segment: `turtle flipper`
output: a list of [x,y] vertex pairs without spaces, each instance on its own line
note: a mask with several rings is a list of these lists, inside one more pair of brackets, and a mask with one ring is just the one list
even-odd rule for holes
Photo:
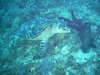
[[39,49],[35,56],[32,58],[36,59],[40,59],[46,56],[47,48],[46,49],[47,45],[46,47],[47,41],[48,40],[42,40],[40,43]]
[[8,46],[9,48],[13,45],[14,47],[17,43],[18,45],[19,39],[19,37],[15,35],[16,36],[12,36],[10,40],[10,42]]
[[40,43],[40,45],[39,50],[41,51],[46,49],[46,45],[48,40],[46,38],[44,41],[43,39]]

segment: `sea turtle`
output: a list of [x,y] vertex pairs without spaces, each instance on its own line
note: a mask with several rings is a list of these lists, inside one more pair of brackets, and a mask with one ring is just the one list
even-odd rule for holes
[[55,21],[50,19],[44,18],[35,18],[33,19],[28,21],[22,24],[19,28],[16,34],[18,38],[22,38],[28,40],[41,40],[39,50],[40,48],[39,52],[40,51],[44,50],[47,42],[49,38],[53,36],[54,34],[59,33],[69,33],[70,32],[69,28],[65,27],[63,27],[64,23],[62,26],[62,23],[58,22]]
[[49,38],[53,36],[54,34],[59,33],[69,33],[70,31],[68,28],[61,26],[61,23],[58,23],[50,19],[44,18],[36,18],[32,20],[30,20],[21,25],[22,26],[18,29],[17,34],[19,37],[29,40],[41,40],[40,47],[40,49],[44,49],[45,47],[45,45]]

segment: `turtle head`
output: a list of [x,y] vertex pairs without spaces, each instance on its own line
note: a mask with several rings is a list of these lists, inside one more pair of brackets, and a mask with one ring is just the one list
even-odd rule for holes
[[60,25],[59,23],[58,29],[59,33],[69,33],[70,31],[70,29],[62,23]]
[[69,33],[70,31],[71,30],[67,27],[58,27],[59,33]]
[[66,26],[62,25],[64,24],[58,23],[54,23],[52,26],[52,33],[69,33],[70,31],[70,29]]

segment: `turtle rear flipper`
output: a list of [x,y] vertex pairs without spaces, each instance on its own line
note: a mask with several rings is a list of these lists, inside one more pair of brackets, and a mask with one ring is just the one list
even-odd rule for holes
[[19,37],[15,35],[16,36],[12,36],[12,39],[11,37],[10,42],[8,46],[10,48],[12,46],[14,46],[19,43]]

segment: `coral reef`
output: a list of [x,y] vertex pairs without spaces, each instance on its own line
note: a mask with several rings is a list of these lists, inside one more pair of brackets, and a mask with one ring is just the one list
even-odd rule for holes
[[[100,12],[100,4],[99,0],[74,0],[8,0],[0,0],[0,75],[100,75]],[[81,50],[81,44],[78,35],[78,31],[74,30],[75,29],[70,28],[70,33],[58,34],[57,33],[48,39],[46,50],[42,51],[37,50],[39,49],[40,40],[27,40],[16,36],[17,31],[21,26],[24,23],[35,18],[44,18],[51,19],[56,23],[62,23],[62,26],[58,28],[64,27],[62,28],[66,30],[66,27],[68,27],[68,23],[58,19],[57,17],[61,16],[67,18],[71,20],[72,18],[70,13],[70,9],[74,11],[75,17],[77,17],[77,19],[82,19],[83,22],[89,22],[91,25],[91,34],[92,34],[94,38],[93,42],[96,46],[96,48],[90,48],[90,52],[88,53],[83,53]],[[38,55],[34,60],[34,56],[38,53],[40,53],[44,55],[44,56],[39,58]]]

